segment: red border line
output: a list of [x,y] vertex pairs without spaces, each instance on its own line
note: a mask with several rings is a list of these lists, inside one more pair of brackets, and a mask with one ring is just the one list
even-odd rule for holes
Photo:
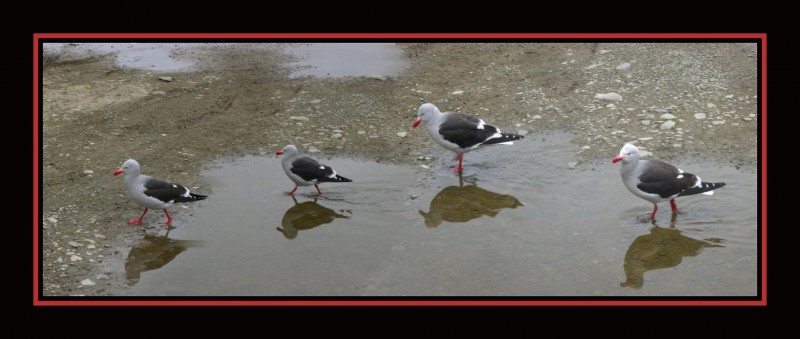
[[[767,201],[766,196],[767,185],[766,170],[767,99],[766,84],[767,72],[766,54],[767,33],[551,33],[353,33],[138,33],[34,33],[33,37],[34,47],[33,67],[34,131],[33,173],[34,179],[34,248],[33,259],[34,265],[33,306],[688,306],[767,306],[767,258],[766,241],[767,237],[766,222]],[[305,300],[274,301],[198,300],[40,300],[39,261],[39,187],[39,112],[39,45],[40,39],[318,39],[519,39],[730,39],[759,39],[761,43],[761,101],[762,107],[759,117],[761,125],[761,148],[760,163],[762,172],[761,183],[762,202],[761,207],[762,216],[761,285],[761,300],[746,301],[726,300],[610,300],[606,301],[584,300],[547,300],[543,301],[509,300],[485,300],[477,301],[461,300]]]

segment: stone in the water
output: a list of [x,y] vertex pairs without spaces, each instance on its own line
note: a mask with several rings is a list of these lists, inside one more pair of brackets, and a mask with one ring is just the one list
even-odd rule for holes
[[574,169],[576,167],[577,163],[578,162],[568,162],[568,166],[570,169]]
[[73,262],[78,261],[82,261],[82,258],[78,256],[73,254],[72,256],[71,254],[70,261]]
[[360,130],[356,133],[360,135],[366,134],[366,131],[362,130]]
[[333,139],[337,139],[342,137],[342,134],[338,133],[336,133],[329,136]]
[[83,245],[81,244],[80,244],[74,241],[69,241],[68,244],[72,247],[79,247]]
[[660,115],[660,119],[662,119],[671,120],[677,118],[674,115],[667,113]]
[[48,217],[47,220],[51,223],[57,223],[58,220],[56,218],[52,217]]
[[173,78],[168,76],[162,76],[164,77],[159,77],[158,79],[166,82],[170,82],[173,81]]
[[726,121],[716,120],[714,121],[712,121],[713,126],[714,125],[718,125],[726,123],[724,122]]
[[638,139],[638,140],[645,141],[651,140],[654,138],[652,137],[641,137],[639,138]]
[[290,116],[289,119],[291,120],[308,121],[310,119],[304,116]]
[[706,114],[704,113],[695,113],[694,116],[696,119],[704,119],[706,118]]
[[581,147],[582,150],[586,150],[591,148],[591,146],[587,145]]
[[743,117],[742,119],[745,121],[750,121],[753,119],[749,117]]
[[734,95],[732,94],[728,95],[725,96],[726,99],[730,99],[734,97]]
[[95,172],[92,170],[84,170],[83,173],[86,174],[92,174]]
[[623,70],[627,69],[632,65],[629,63],[622,63],[615,68],[618,70]]
[[525,136],[524,135],[528,134],[528,131],[523,129],[524,130],[519,130],[517,134],[521,135]]
[[460,95],[464,93],[464,91],[462,90],[458,90],[460,91],[455,91],[450,94],[456,95]]
[[82,286],[92,286],[96,284],[91,280],[89,279],[85,279],[80,282]]
[[423,165],[425,164],[419,166],[422,167],[423,169],[427,169],[431,168],[427,165]]
[[663,108],[659,108],[655,109],[656,112],[661,113],[667,113],[668,111],[667,109]]
[[616,93],[612,92],[608,93],[597,93],[595,96],[596,99],[600,99],[614,101],[622,101],[622,96]]
[[671,120],[668,120],[666,121],[660,125],[660,129],[670,129],[674,127],[676,123],[675,122]]
[[313,100],[312,100],[308,103],[313,104],[318,104],[322,101],[319,99],[315,99]]
[[398,132],[397,135],[402,138],[406,136],[407,134],[407,132]]
[[651,122],[651,120],[643,120],[640,122],[644,125],[649,125]]

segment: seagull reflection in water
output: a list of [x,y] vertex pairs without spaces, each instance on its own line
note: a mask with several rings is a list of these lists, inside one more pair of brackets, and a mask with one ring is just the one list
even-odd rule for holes
[[190,247],[196,247],[204,245],[202,241],[194,240],[178,240],[169,238],[169,229],[163,236],[159,235],[147,234],[132,247],[126,259],[125,266],[126,276],[129,286],[133,286],[139,281],[141,273],[144,272],[161,268],[173,260],[176,256],[185,251]]
[[[275,228],[282,233],[288,239],[295,239],[300,230],[308,230],[324,224],[330,223],[339,218],[349,219],[350,216],[338,213],[317,203],[317,199],[310,201],[306,201],[302,203],[298,203],[296,197],[292,196],[291,197],[295,204],[285,212],[282,221],[282,227]],[[353,214],[348,210],[342,210],[341,212],[345,213]]]
[[698,240],[682,235],[680,231],[675,228],[675,214],[673,214],[670,227],[666,228],[656,225],[654,220],[650,233],[636,238],[630,246],[626,253],[624,263],[624,269],[626,276],[626,282],[620,283],[620,287],[627,287],[639,289],[644,285],[644,275],[647,271],[678,266],[685,256],[698,256],[705,247],[725,247],[719,244],[725,241],[721,239],[711,238],[703,240]]
[[470,185],[464,186],[462,176],[459,174],[459,186],[448,186],[441,190],[432,200],[430,204],[429,213],[419,210],[419,214],[423,216],[425,225],[430,228],[436,227],[444,221],[451,222],[466,222],[487,215],[494,218],[503,208],[515,208],[524,205],[514,197],[510,195],[499,194],[480,188],[475,185]]

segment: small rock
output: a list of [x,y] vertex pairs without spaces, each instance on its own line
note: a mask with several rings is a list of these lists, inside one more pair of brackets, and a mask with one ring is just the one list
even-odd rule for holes
[[87,249],[94,249],[95,247],[96,246],[92,244],[88,244],[90,245],[87,245]]
[[422,165],[419,166],[422,167],[423,169],[427,169],[431,168],[427,165],[422,164]]
[[362,135],[366,134],[366,131],[362,130],[359,130],[357,133],[357,134]]
[[646,141],[651,140],[654,138],[652,137],[641,137],[637,139],[641,141]]
[[153,91],[152,94],[155,95],[165,95],[166,93],[166,92],[158,90],[157,91]]
[[641,120],[641,123],[644,125],[649,125],[651,122],[651,120]]
[[704,119],[706,118],[706,114],[704,113],[695,113],[694,116],[696,119]]
[[342,136],[343,135],[339,133],[335,133],[331,135],[330,138],[335,139],[341,138]]
[[622,96],[616,93],[612,92],[610,93],[597,93],[595,96],[596,99],[600,99],[614,101],[622,101]]
[[80,282],[82,286],[92,286],[96,284],[91,280],[89,279],[85,279]]
[[464,91],[462,90],[458,90],[460,91],[455,91],[450,94],[454,95],[460,95],[464,93]]
[[605,106],[606,108],[615,109],[616,107],[617,106],[612,103],[611,103]]
[[84,170],[83,173],[86,174],[92,174],[95,172],[92,170]]
[[668,120],[661,124],[659,128],[663,130],[668,129],[670,129],[674,127],[676,123],[675,122],[671,120]]
[[315,147],[311,146],[313,147],[309,147],[308,150],[309,153],[316,153],[321,151]]
[[662,119],[671,120],[677,118],[674,115],[667,113],[660,115],[660,119]]
[[397,135],[402,138],[405,137],[406,137],[407,133],[408,132],[398,132]]
[[568,166],[570,169],[574,169],[577,164],[577,162],[568,162]]
[[82,261],[82,258],[78,256],[73,254],[72,256],[71,254],[70,261],[73,262],[78,261]]
[[714,125],[718,125],[726,123],[724,122],[726,121],[716,120],[714,121],[712,121],[713,126]]
[[716,106],[715,104],[711,103],[707,103],[707,108],[715,108]]
[[655,112],[662,113],[667,113],[668,111],[668,109],[662,108],[659,108],[655,109]]
[[96,279],[100,280],[101,279],[109,279],[109,277],[105,274],[98,274],[96,277]]
[[163,76],[165,77],[160,77],[157,79],[167,82],[172,82],[173,80],[173,78],[168,76]]
[[52,217],[48,217],[47,220],[51,223],[57,223],[58,220],[56,218]]
[[318,104],[322,101],[319,99],[315,99],[313,100],[312,100],[308,103],[313,104]]
[[96,234],[95,237],[97,239],[103,240],[107,239],[107,237],[103,235],[99,234]]
[[582,150],[586,150],[591,148],[591,146],[587,145],[581,147]]
[[622,63],[615,68],[618,70],[623,70],[627,69],[632,65],[629,63]]
[[308,121],[310,119],[304,116],[290,116],[289,119],[291,120]]
[[725,98],[727,99],[731,99],[735,96],[732,94],[728,95],[726,95]]
[[81,244],[80,244],[74,241],[71,241],[67,243],[72,247],[80,247],[83,245]]
[[753,119],[749,117],[743,117],[742,119],[745,121],[750,121]]
[[528,134],[528,131],[523,129],[524,130],[519,130],[517,134],[524,136],[524,135]]

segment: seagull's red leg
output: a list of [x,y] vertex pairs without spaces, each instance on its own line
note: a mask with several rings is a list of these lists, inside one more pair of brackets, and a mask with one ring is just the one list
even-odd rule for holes
[[322,195],[323,194],[320,190],[317,184],[315,184],[315,188],[317,189],[319,195]]
[[654,209],[651,215],[651,220],[654,220],[654,218],[658,209],[657,204],[654,203]]
[[166,227],[169,227],[171,224],[172,220],[166,209],[163,209],[164,212],[168,219],[166,223],[160,223]]
[[144,216],[148,211],[148,210],[146,207],[143,212],[137,220],[129,220],[129,224],[141,224],[142,220],[142,219]]
[[459,164],[457,170],[460,174],[461,173],[463,169],[462,166],[463,157],[463,153],[460,153],[458,156]]
[[297,190],[298,186],[295,186],[293,190],[289,192],[284,193],[287,195],[293,195],[296,190]]
[[674,213],[678,213],[678,210],[676,205],[674,199],[671,199],[670,202],[673,214]]

